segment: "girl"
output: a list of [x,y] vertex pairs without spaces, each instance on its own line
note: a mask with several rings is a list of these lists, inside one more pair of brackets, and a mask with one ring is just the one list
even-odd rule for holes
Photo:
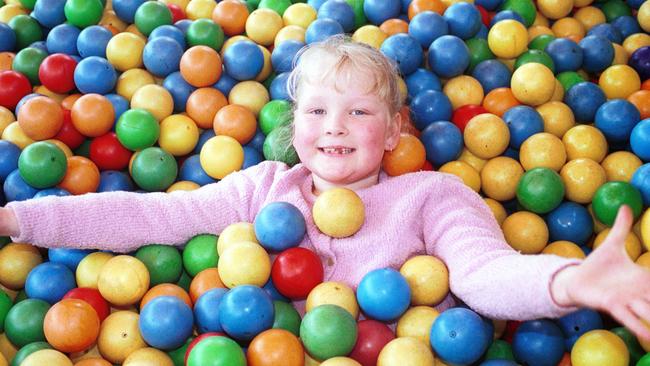
[[[271,202],[286,201],[300,209],[308,225],[307,233],[301,245],[316,252],[325,264],[325,281],[342,281],[355,288],[365,274],[376,268],[389,267],[398,268],[410,257],[426,253],[444,260],[449,270],[451,292],[473,309],[491,318],[524,320],[545,317],[558,317],[584,306],[607,312],[644,340],[650,341],[650,331],[642,321],[650,318],[650,273],[633,263],[625,253],[624,240],[632,224],[631,209],[621,207],[614,226],[606,241],[585,260],[571,260],[552,255],[521,255],[508,245],[490,209],[478,195],[454,176],[435,172],[422,172],[390,177],[380,170],[384,151],[394,149],[399,141],[401,101],[393,64],[375,49],[337,37],[305,49],[290,78],[289,89],[295,106],[293,124],[293,144],[302,162],[291,168],[282,163],[271,161],[231,174],[219,182],[188,192],[138,194],[126,192],[114,192],[61,198],[53,197],[10,203],[0,210],[0,235],[10,235],[14,241],[49,247],[95,248],[126,253],[148,243],[184,244],[192,236],[203,233],[219,233],[229,224],[242,221],[252,222],[262,207]],[[366,223],[354,236],[337,240],[320,233],[313,223],[311,208],[318,194],[332,187],[346,187],[356,191],[366,206]],[[438,308],[442,310],[454,303],[449,295]]]

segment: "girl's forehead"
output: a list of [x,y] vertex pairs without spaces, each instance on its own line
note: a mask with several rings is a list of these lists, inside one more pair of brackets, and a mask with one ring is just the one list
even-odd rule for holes
[[319,68],[315,65],[311,65],[301,76],[299,89],[308,88],[312,91],[315,89],[335,89],[338,93],[365,95],[370,94],[375,94],[376,80],[369,72],[355,68],[349,65],[337,68]]

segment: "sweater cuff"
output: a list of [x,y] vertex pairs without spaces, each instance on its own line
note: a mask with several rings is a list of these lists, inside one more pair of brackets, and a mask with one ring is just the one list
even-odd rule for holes
[[570,266],[578,265],[582,263],[582,259],[571,259],[563,265],[558,268],[552,273],[548,282],[547,290],[553,307],[552,313],[554,318],[558,318],[568,314],[576,311],[581,308],[574,306],[566,306],[558,304],[554,298],[551,290],[551,286],[554,279],[557,274],[564,269]]

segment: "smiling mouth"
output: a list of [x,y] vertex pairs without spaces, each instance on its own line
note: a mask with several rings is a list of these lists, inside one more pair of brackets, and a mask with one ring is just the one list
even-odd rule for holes
[[341,155],[345,155],[353,153],[356,149],[343,147],[320,147],[322,148],[318,148],[318,150],[326,154]]

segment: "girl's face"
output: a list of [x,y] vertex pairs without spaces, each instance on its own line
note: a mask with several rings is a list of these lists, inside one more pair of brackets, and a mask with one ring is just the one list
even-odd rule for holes
[[397,145],[399,138],[399,114],[391,115],[386,103],[376,95],[367,91],[368,82],[365,75],[347,73],[349,77],[330,77],[315,85],[306,80],[302,82],[294,115],[294,146],[303,164],[312,172],[315,191],[320,192],[331,187],[365,188],[377,182],[383,156],[385,150],[391,150]]

